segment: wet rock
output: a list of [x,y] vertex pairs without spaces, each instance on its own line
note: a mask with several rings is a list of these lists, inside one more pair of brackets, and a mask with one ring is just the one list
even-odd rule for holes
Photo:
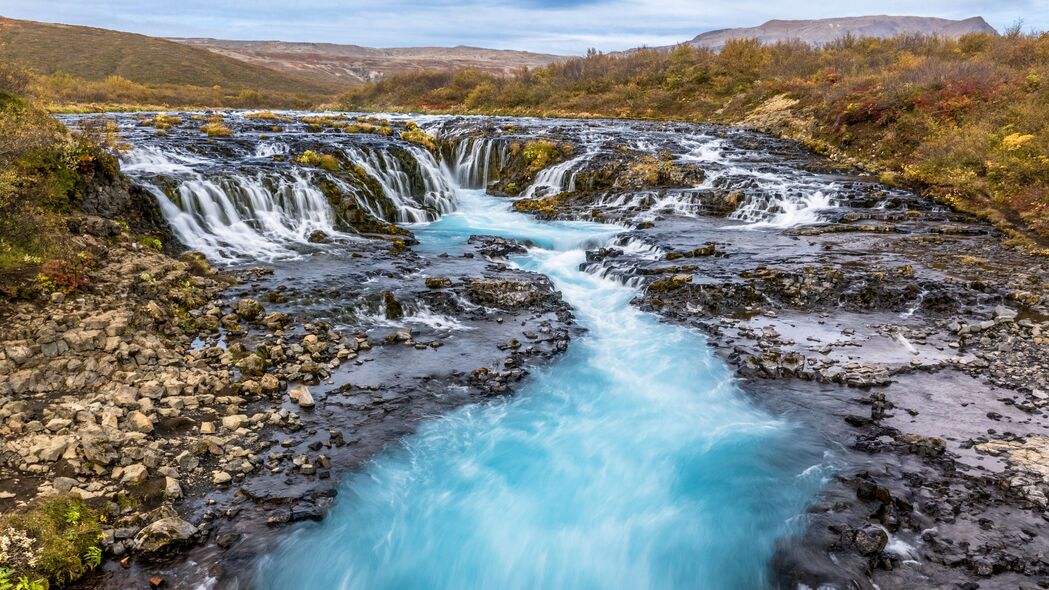
[[257,320],[263,314],[264,309],[261,303],[253,299],[247,298],[238,301],[235,305],[235,314],[242,319],[249,321]]
[[438,289],[450,287],[452,283],[451,279],[446,277],[429,277],[425,279],[425,284],[428,288],[433,289]]
[[331,240],[330,236],[326,233],[317,229],[316,231],[311,232],[307,238],[307,241],[311,243],[327,243]]
[[467,296],[470,301],[477,304],[508,309],[517,309],[531,306],[543,300],[545,293],[537,284],[515,279],[475,279],[470,282],[467,288]]
[[288,395],[290,399],[303,408],[311,408],[315,406],[315,401],[307,386],[301,385],[290,391]]
[[135,549],[144,553],[155,553],[164,552],[189,542],[199,532],[196,527],[176,516],[170,516],[156,521],[143,528],[134,538],[133,545]]
[[385,291],[383,294],[383,299],[385,318],[392,320],[398,320],[404,317],[404,308],[391,291]]
[[882,551],[888,543],[888,534],[880,527],[871,525],[862,528],[852,532],[852,543],[858,552],[864,555],[873,555]]

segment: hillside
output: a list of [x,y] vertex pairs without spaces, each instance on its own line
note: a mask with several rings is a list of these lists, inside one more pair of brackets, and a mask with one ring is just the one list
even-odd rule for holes
[[534,68],[543,66],[566,58],[560,56],[519,51],[489,49],[463,46],[449,47],[373,48],[352,45],[321,43],[299,43],[275,41],[235,41],[201,38],[169,39],[191,47],[208,50],[234,59],[324,83],[349,86],[381,79],[390,75],[414,71],[471,68],[498,75],[508,75],[523,67]]
[[911,34],[936,35],[954,39],[966,33],[987,33],[996,34],[996,30],[980,17],[958,20],[927,17],[874,15],[870,16],[831,18],[814,20],[772,20],[755,27],[726,29],[702,33],[686,43],[694,47],[721,49],[729,39],[756,39],[764,43],[770,43],[793,40],[800,40],[813,45],[822,45],[845,36],[884,38]]
[[117,76],[135,83],[147,85],[180,85],[209,88],[219,86],[227,90],[252,90],[266,93],[329,94],[333,87],[315,80],[309,81],[194,47],[142,35],[95,28],[0,18],[0,39],[4,59],[23,66],[40,75],[66,74],[87,81],[101,81],[111,76]]

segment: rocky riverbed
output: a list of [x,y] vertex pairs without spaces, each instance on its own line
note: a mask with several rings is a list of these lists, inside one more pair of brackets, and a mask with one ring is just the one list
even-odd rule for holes
[[[1049,438],[1042,408],[1049,402],[1049,285],[1046,261],[1007,247],[991,227],[818,158],[793,144],[740,130],[669,124],[441,118],[421,119],[424,147],[403,120],[379,121],[285,115],[278,121],[227,115],[233,138],[202,141],[188,118],[159,134],[146,117],[120,116],[121,132],[135,148],[123,159],[128,175],[160,205],[168,237],[167,254],[139,242],[126,226],[105,218],[115,188],[102,191],[72,223],[81,248],[92,255],[89,290],[4,304],[0,372],[0,512],[22,509],[40,496],[75,493],[111,515],[103,529],[106,565],[80,583],[86,587],[192,586],[233,584],[290,522],[321,519],[336,497],[340,480],[425,420],[456,407],[511,393],[535,366],[547,363],[580,336],[569,307],[546,277],[517,269],[507,258],[534,245],[479,234],[453,254],[431,252],[413,240],[411,226],[454,210],[454,185],[483,189],[542,219],[574,219],[618,224],[623,230],[611,243],[593,245],[583,269],[639,287],[635,306],[703,332],[757,404],[825,431],[836,471],[806,515],[805,535],[782,539],[771,566],[777,586],[1031,588],[1049,582],[1045,552]],[[308,151],[337,157],[336,171],[297,160]]]

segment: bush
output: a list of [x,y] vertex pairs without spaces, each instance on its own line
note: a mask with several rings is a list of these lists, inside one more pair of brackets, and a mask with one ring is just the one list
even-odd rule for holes
[[432,152],[437,152],[438,148],[435,138],[431,135],[423,131],[416,123],[409,121],[406,125],[406,130],[400,133],[401,139],[424,147]]
[[102,515],[79,498],[70,496],[48,498],[23,512],[6,515],[0,522],[1,546],[6,548],[6,554],[0,554],[0,560],[8,567],[0,575],[6,574],[8,580],[24,579],[28,583],[37,583],[43,588],[47,582],[60,585],[76,580],[101,562],[100,540]]
[[338,160],[335,156],[328,154],[320,154],[311,150],[307,150],[301,155],[293,159],[294,162],[305,165],[321,168],[328,171],[333,172],[339,171],[341,167]]

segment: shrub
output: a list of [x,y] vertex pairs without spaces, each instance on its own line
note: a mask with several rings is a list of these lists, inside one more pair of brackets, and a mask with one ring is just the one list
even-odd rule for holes
[[209,122],[200,129],[209,137],[232,137],[232,131],[221,122]]
[[409,121],[406,125],[406,130],[400,133],[401,139],[424,147],[432,152],[436,152],[438,149],[435,138],[418,127],[416,123]]
[[[58,496],[39,502],[23,512],[9,514],[0,521],[0,534],[5,542],[0,545],[7,548],[7,554],[0,556],[7,565],[6,575],[9,580],[17,578],[27,584],[38,583],[42,589],[48,582],[60,585],[76,580],[101,562],[101,549],[99,545],[102,515],[76,496]],[[35,586],[23,585],[29,589]]]
[[301,155],[293,159],[294,162],[305,165],[321,168],[328,171],[334,172],[340,170],[341,166],[338,160],[335,156],[328,154],[320,154],[311,150],[307,150]]
[[560,154],[556,144],[547,140],[533,140],[524,145],[523,156],[532,171],[537,171],[542,169],[553,163]]

